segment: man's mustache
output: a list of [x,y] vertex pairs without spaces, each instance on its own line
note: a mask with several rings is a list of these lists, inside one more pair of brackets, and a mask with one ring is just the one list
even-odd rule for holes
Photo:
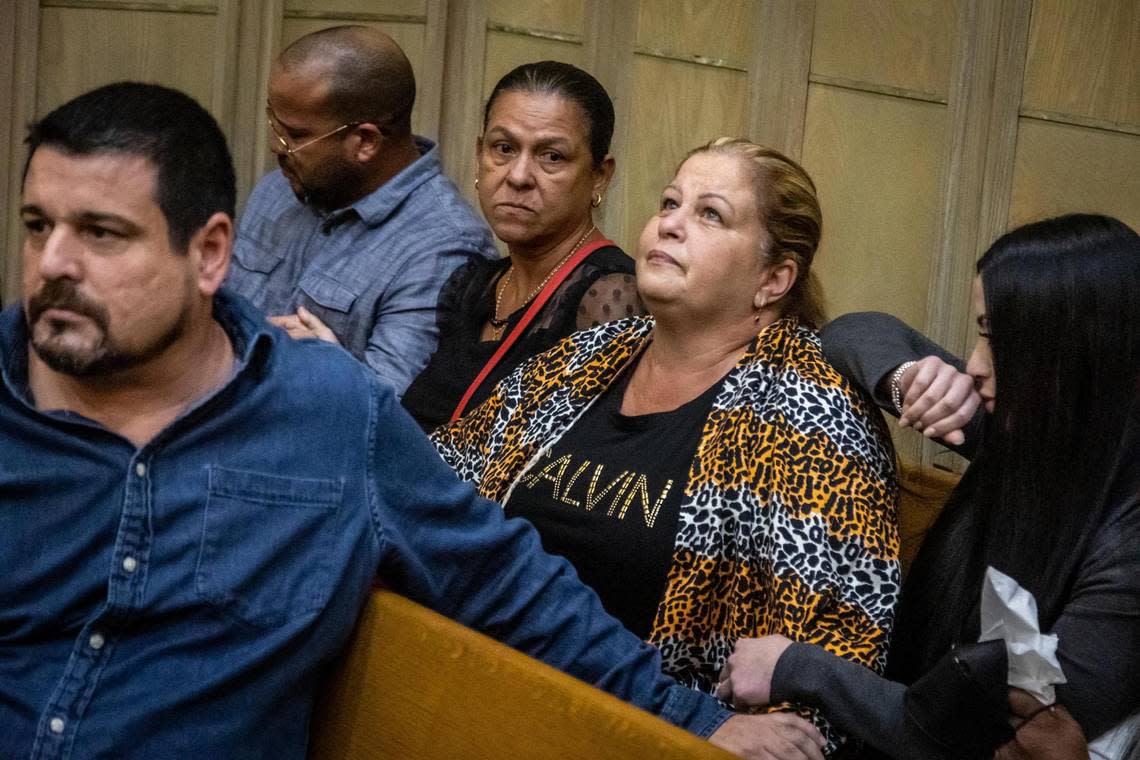
[[37,322],[44,311],[55,308],[70,311],[88,317],[102,329],[106,330],[109,320],[108,312],[104,306],[89,299],[80,292],[75,282],[68,279],[48,280],[38,291],[29,298],[26,309],[28,326],[32,326]]

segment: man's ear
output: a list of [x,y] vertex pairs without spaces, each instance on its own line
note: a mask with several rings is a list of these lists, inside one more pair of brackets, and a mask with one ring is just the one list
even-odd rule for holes
[[386,137],[383,131],[376,124],[365,122],[353,127],[356,140],[353,158],[361,163],[367,163],[373,160],[381,151]]
[[187,254],[194,261],[196,283],[201,294],[211,298],[220,287],[228,270],[234,239],[234,228],[233,221],[229,215],[223,212],[215,212],[194,235],[189,242]]

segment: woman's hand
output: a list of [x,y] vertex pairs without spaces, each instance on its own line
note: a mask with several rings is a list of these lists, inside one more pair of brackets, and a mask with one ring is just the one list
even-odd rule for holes
[[824,760],[822,749],[826,743],[819,731],[809,722],[798,716],[787,713],[773,713],[760,715],[733,715],[709,738],[710,742],[732,753],[750,760]]
[[733,651],[721,672],[716,692],[717,698],[734,705],[737,709],[766,705],[770,703],[771,682],[778,659],[792,642],[780,634],[759,638],[747,638],[738,640]]
[[965,442],[963,428],[972,418],[981,402],[973,377],[960,371],[936,356],[927,356],[906,370],[898,381],[903,400],[899,424],[904,427],[911,426],[929,438],[939,438],[954,446]]
[[1011,724],[1015,727],[1015,738],[997,750],[994,760],[1088,760],[1089,756],[1086,739],[1079,725],[1062,705],[1044,706],[1028,693],[1019,689],[1010,689]]

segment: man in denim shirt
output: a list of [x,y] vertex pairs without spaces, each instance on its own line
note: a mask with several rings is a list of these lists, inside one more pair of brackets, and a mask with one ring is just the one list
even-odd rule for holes
[[227,284],[296,337],[314,336],[339,342],[401,395],[428,360],[437,346],[436,309],[441,288],[454,269],[474,258],[497,256],[490,231],[442,172],[436,145],[412,134],[410,118],[416,90],[412,69],[400,48],[385,34],[369,27],[349,26],[322,30],[298,39],[281,54],[270,74],[267,112],[271,145],[281,167],[258,182],[243,213]]
[[67,758],[106,757],[302,758],[315,684],[345,642],[376,574],[401,592],[698,733],[758,754],[758,735],[785,740],[758,716],[727,716],[711,698],[682,688],[660,674],[657,652],[618,626],[563,561],[544,554],[534,531],[457,481],[383,383],[342,351],[319,341],[294,341],[265,322],[244,300],[221,289],[233,242],[234,175],[223,136],[212,118],[187,96],[159,86],[127,83],[100,88],[58,108],[31,128],[22,200],[24,303],[0,313],[0,746],[0,757]]

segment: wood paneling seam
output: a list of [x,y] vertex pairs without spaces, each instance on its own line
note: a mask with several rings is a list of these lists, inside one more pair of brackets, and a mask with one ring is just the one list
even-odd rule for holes
[[204,3],[156,2],[126,1],[122,0],[42,0],[41,7],[46,8],[59,8],[79,10],[108,10],[119,11],[175,13],[205,15],[217,15],[219,5]]
[[1054,123],[1060,123],[1118,133],[1140,135],[1140,125],[1109,121],[1075,114],[1028,109],[1021,109],[1019,113],[1022,117]]
[[426,15],[346,11],[318,11],[300,9],[287,11],[283,14],[283,18],[291,20],[319,20],[342,21],[354,21],[380,23],[402,23],[425,24],[427,20]]
[[666,50],[639,46],[634,46],[634,54],[667,60],[692,64],[735,71],[747,73],[747,67],[743,64],[723,59],[695,54],[687,55]]
[[901,88],[858,80],[819,74],[813,74],[808,78],[811,83],[836,87],[851,90],[865,92],[918,101],[948,105],[948,99],[937,94],[905,88]]
[[498,22],[490,21],[486,24],[486,30],[497,32],[577,44],[583,44],[583,35],[535,28],[510,25]]

